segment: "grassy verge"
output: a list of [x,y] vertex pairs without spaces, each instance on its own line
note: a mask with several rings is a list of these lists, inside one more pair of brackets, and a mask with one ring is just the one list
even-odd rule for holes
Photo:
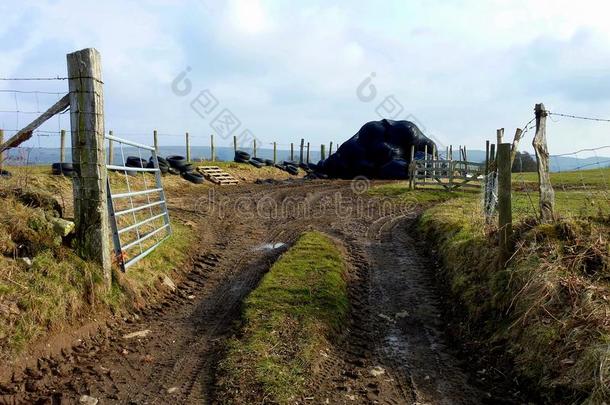
[[444,275],[452,295],[464,312],[463,333],[475,337],[489,348],[499,348],[514,365],[515,372],[536,389],[548,402],[563,403],[601,403],[610,399],[610,323],[607,315],[610,311],[610,245],[607,238],[610,233],[610,219],[604,216],[563,219],[553,224],[541,225],[524,215],[517,218],[516,231],[517,251],[505,270],[499,270],[497,259],[496,230],[485,225],[479,207],[479,199],[473,196],[449,200],[426,211],[420,220],[420,228],[437,251],[444,265]]
[[314,370],[328,339],[340,331],[345,321],[349,305],[344,277],[346,269],[341,253],[332,240],[318,232],[307,232],[301,236],[294,246],[275,263],[257,288],[247,298],[243,307],[243,334],[240,338],[231,340],[228,346],[228,355],[221,365],[220,392],[226,402],[250,403],[259,402],[261,397],[272,403],[290,403],[301,394],[312,378]]
[[103,319],[107,314],[118,313],[143,304],[159,293],[161,286],[160,277],[171,273],[184,262],[195,238],[194,230],[174,221],[174,235],[143,261],[124,274],[115,269],[112,288],[109,292],[104,290],[101,270],[97,265],[80,259],[73,251],[69,238],[62,238],[53,230],[56,217],[69,215],[71,208],[62,202],[71,201],[71,179],[60,176],[52,176],[47,167],[12,168],[13,178],[0,181],[0,363],[13,358],[34,342],[50,333],[56,333],[94,318]]

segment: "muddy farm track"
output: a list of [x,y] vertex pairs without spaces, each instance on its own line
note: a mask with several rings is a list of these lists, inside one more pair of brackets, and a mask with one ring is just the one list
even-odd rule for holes
[[[173,293],[160,303],[125,320],[114,322],[106,331],[56,358],[39,360],[39,367],[17,377],[11,387],[14,392],[0,397],[0,403],[77,403],[84,394],[100,399],[100,403],[142,404],[223,403],[214,391],[215,366],[222,355],[224,341],[237,331],[241,301],[254,288],[282,249],[260,249],[264,244],[280,242],[290,245],[302,231],[309,229],[321,230],[342,241],[348,252],[351,265],[350,286],[351,312],[350,323],[345,335],[323,360],[314,385],[297,403],[463,404],[495,402],[479,387],[475,389],[471,375],[464,371],[444,338],[440,299],[435,287],[433,266],[419,251],[410,233],[417,215],[417,208],[398,207],[390,203],[354,194],[348,182],[311,182],[307,183],[255,185],[219,189],[203,197],[186,194],[172,197],[171,212],[174,217],[195,224],[202,239],[193,248],[192,270]],[[145,338],[124,339],[126,333],[150,329]]]

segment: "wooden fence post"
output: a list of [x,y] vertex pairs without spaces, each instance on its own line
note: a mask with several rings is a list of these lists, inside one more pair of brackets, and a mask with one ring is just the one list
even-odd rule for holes
[[449,153],[448,160],[451,161],[453,160],[453,147],[451,144],[449,147]]
[[428,145],[425,145],[424,148],[424,175],[423,182],[426,183],[428,174]]
[[273,142],[273,163],[276,164],[277,162],[277,142]]
[[293,161],[294,161],[294,145],[292,142],[290,145],[290,160]]
[[307,148],[306,159],[306,163],[309,164],[310,160],[310,142],[307,142]]
[[153,135],[154,147],[157,154],[159,154],[158,136],[158,133],[156,129],[154,130],[153,131]]
[[514,162],[518,150],[518,146],[520,141],[522,137],[523,131],[519,128],[517,128],[515,134],[512,145],[511,150],[511,169]]
[[233,142],[234,152],[238,151],[237,150],[237,137],[235,136],[233,136]]
[[546,121],[547,113],[543,104],[541,103],[535,105],[536,127],[536,134],[533,140],[533,146],[535,150],[537,161],[539,183],[540,201],[540,211],[542,222],[549,222],[555,220],[554,209],[554,191],[550,179],[549,155],[546,136]]
[[[4,151],[0,151],[0,171],[2,171],[4,166],[4,155],[5,157]],[[1,146],[4,142],[4,130],[2,129],[0,129],[0,144]]]
[[[111,140],[109,140],[109,146],[108,144],[109,149],[108,154],[108,164],[112,165],[114,161],[114,150],[113,141]],[[111,129],[109,132],[110,137],[111,136],[113,136],[113,132]]]
[[501,267],[505,267],[506,262],[510,259],[513,250],[512,241],[512,217],[511,194],[511,166],[510,161],[511,147],[511,143],[502,143],[498,145],[497,161],[498,173],[498,203],[499,225],[499,242]]
[[504,132],[504,128],[501,128],[497,130],[497,145],[501,145],[499,144],[503,143]]
[[257,157],[257,144],[256,139],[253,139],[253,157]]
[[[65,162],[65,139],[66,131],[62,129],[60,132],[60,162],[63,163]],[[0,142],[1,143],[2,143],[1,139]]]
[[324,160],[326,157],[325,149],[325,145],[323,144],[321,145],[320,156],[321,160]]
[[189,134],[187,131],[185,135],[186,151],[186,161],[189,162],[191,161],[191,156],[190,143]]
[[415,146],[411,145],[410,157],[409,170],[409,189],[412,190],[414,189],[414,184],[415,178],[414,180],[415,168]]
[[215,149],[214,140],[214,136],[212,133],[210,136],[211,160],[213,163],[215,160]]
[[489,166],[490,148],[490,142],[488,139],[486,142],[486,146],[485,165],[485,175],[486,177],[489,173]]
[[304,139],[301,139],[300,148],[300,152],[299,163],[303,163],[304,151]]
[[96,49],[88,48],[67,55],[67,68],[69,80],[70,118],[71,125],[72,157],[74,168],[73,185],[74,207],[74,218],[76,226],[76,234],[74,240],[77,253],[85,259],[93,260],[101,266],[106,288],[111,288],[111,255],[107,193],[107,178],[104,133],[104,111],[103,84],[101,72],[100,54]]
[[328,152],[329,158],[331,154],[332,155],[333,148],[333,144],[332,140],[329,144],[329,154]]

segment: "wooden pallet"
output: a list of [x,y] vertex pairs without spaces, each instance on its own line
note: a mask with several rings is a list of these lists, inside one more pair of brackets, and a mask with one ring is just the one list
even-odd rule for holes
[[228,185],[234,185],[238,184],[238,180],[228,173],[224,172],[223,170],[216,166],[197,166],[197,171],[202,174],[205,178],[214,183],[221,186]]

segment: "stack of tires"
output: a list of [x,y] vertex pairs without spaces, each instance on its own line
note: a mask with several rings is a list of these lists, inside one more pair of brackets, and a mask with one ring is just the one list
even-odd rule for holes
[[384,119],[385,120],[368,122],[351,138],[347,141],[332,155],[328,159],[320,161],[315,167],[314,172],[326,174],[330,177],[350,179],[357,176],[366,176],[371,178],[390,179],[406,179],[408,175],[408,166],[410,162],[410,156],[411,146],[415,146],[415,151],[421,151],[427,146],[429,151],[433,150],[435,143],[424,135],[414,123],[407,121],[395,121]]
[[240,163],[249,163],[250,159],[250,154],[244,151],[238,150],[235,151],[234,161]]
[[74,171],[72,163],[61,163],[57,162],[59,163],[53,163],[51,167],[52,169],[52,173],[53,175],[57,175],[72,176],[74,173]]
[[204,182],[204,177],[200,174],[194,171],[192,164],[188,163],[185,157],[177,155],[167,156],[166,160],[169,166],[168,172],[174,174],[179,173],[184,179],[189,181],[193,183],[200,184]]

